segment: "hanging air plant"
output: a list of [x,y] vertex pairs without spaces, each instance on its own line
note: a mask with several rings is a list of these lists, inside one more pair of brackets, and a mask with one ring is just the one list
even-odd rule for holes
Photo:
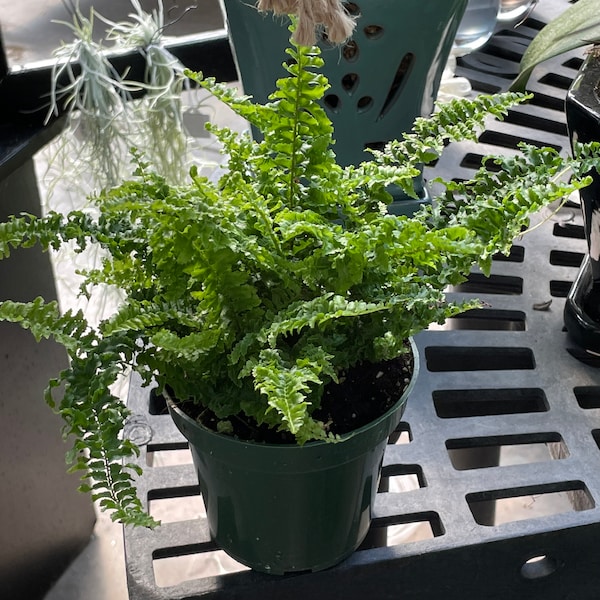
[[[166,27],[162,2],[150,13],[145,12],[138,0],[130,0],[135,11],[129,15],[130,20],[116,23],[103,17],[92,9],[88,18],[69,0],[63,0],[73,22],[63,22],[73,33],[73,41],[63,44],[55,51],[56,63],[53,69],[48,119],[60,113],[67,113],[67,126],[58,143],[58,150],[49,162],[59,169],[49,183],[50,193],[59,180],[68,176],[77,190],[86,185],[85,193],[113,186],[122,180],[129,165],[131,147],[139,148],[151,164],[161,171],[169,182],[174,183],[186,175],[188,164],[188,143],[183,121],[182,94],[186,80],[181,63],[163,46],[163,32]],[[94,17],[111,27],[105,37],[112,45],[110,50],[140,50],[145,60],[144,81],[132,81],[116,71],[108,59],[105,46],[93,39]],[[143,91],[143,98],[134,100],[131,95]],[[73,155],[78,157],[73,171]],[[68,170],[61,166],[69,164]]]
[[155,165],[170,183],[175,183],[185,177],[187,170],[188,140],[183,121],[182,93],[187,83],[187,79],[183,74],[183,65],[163,45],[163,32],[169,24],[165,24],[163,7],[161,1],[150,14],[143,10],[138,0],[130,0],[136,12],[129,15],[130,21],[115,23],[105,20],[111,27],[106,38],[113,42],[117,48],[138,49],[145,58],[146,65],[143,84],[145,94],[143,98],[133,102],[134,117],[138,134],[133,144],[142,150],[150,163]]

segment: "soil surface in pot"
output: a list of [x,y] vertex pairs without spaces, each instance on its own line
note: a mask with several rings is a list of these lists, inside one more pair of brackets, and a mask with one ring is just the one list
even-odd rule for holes
[[[341,435],[364,426],[385,413],[398,401],[411,380],[414,367],[413,355],[410,350],[395,359],[378,363],[362,363],[340,375],[340,383],[331,382],[325,387],[320,407],[313,412],[313,417],[328,424],[328,430],[335,434]],[[259,426],[242,414],[229,418],[233,430],[230,434],[239,439],[260,443],[296,443],[293,435],[288,432],[277,432],[265,426]],[[213,413],[203,407],[190,403],[178,403],[179,407],[191,417],[216,432],[219,420]]]

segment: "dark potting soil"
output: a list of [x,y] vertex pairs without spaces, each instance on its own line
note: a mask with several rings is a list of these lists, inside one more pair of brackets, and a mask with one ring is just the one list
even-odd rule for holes
[[331,431],[335,434],[343,434],[359,428],[369,423],[385,413],[397,402],[408,385],[412,376],[414,366],[412,353],[405,353],[396,359],[380,363],[362,363],[342,376],[338,384],[332,383],[325,388],[320,408],[313,413],[313,417],[326,423],[331,422]]
[[[385,413],[398,401],[411,379],[414,367],[412,352],[410,351],[393,360],[377,363],[361,363],[340,376],[339,383],[330,383],[325,388],[320,407],[311,414],[315,419],[328,424],[328,431],[337,435],[341,435],[364,426]],[[232,429],[231,435],[241,440],[262,443],[295,443],[294,436],[288,432],[278,432],[252,422],[244,415],[238,415],[229,419]],[[211,411],[190,403],[179,403],[180,408],[207,427],[216,431],[219,420]]]

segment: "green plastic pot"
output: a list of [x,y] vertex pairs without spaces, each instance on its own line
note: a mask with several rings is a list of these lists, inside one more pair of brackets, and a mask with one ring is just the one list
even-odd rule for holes
[[276,575],[302,571],[317,571],[333,566],[347,557],[362,543],[370,528],[372,504],[377,490],[383,456],[388,438],[398,425],[418,371],[418,355],[413,342],[414,373],[409,385],[397,402],[388,412],[369,424],[346,435],[338,443],[314,442],[302,446],[262,444],[241,441],[205,428],[189,417],[172,402],[168,402],[170,413],[177,427],[189,442],[198,476],[212,538],[231,557],[255,570]]

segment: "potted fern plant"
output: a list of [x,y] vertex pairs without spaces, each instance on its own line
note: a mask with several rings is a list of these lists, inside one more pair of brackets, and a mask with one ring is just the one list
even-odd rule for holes
[[168,399],[170,413],[192,445],[212,534],[218,544],[235,558],[256,569],[275,574],[326,568],[353,552],[367,532],[386,439],[400,418],[419,359],[411,350],[411,336],[428,325],[478,305],[476,301],[454,303],[445,299],[444,288],[463,281],[474,263],[488,273],[494,253],[509,250],[513,237],[522,233],[530,213],[590,182],[583,174],[600,163],[599,145],[577,146],[574,158],[563,158],[552,150],[523,146],[518,156],[490,159],[470,181],[448,182],[438,201],[409,218],[389,213],[387,186],[395,184],[414,196],[413,180],[421,165],[436,160],[448,140],[473,139],[487,116],[501,116],[524,96],[509,94],[452,101],[431,117],[416,120],[413,132],[373,153],[373,161],[343,168],[335,160],[332,123],[319,102],[328,89],[318,49],[291,44],[286,70],[268,104],[260,105],[199,74],[188,74],[264,133],[262,142],[211,125],[228,156],[228,170],[216,184],[191,169],[190,179],[173,186],[147,165],[141,153],[134,153],[134,176],[97,197],[96,211],[14,217],[0,225],[0,257],[6,258],[13,248],[40,244],[47,249],[69,243],[79,250],[96,243],[105,251],[102,266],[83,273],[82,294],[103,285],[119,287],[124,298],[118,313],[92,328],[81,312],[60,314],[57,305],[39,298],[31,302],[0,302],[0,319],[19,323],[39,338],[53,337],[68,350],[71,365],[48,384],[47,400],[65,420],[65,435],[75,440],[68,459],[86,478],[82,487],[118,520],[130,525],[155,526],[135,492],[136,467],[127,460],[137,449],[122,433],[128,410],[110,390],[118,375],[131,367]]

